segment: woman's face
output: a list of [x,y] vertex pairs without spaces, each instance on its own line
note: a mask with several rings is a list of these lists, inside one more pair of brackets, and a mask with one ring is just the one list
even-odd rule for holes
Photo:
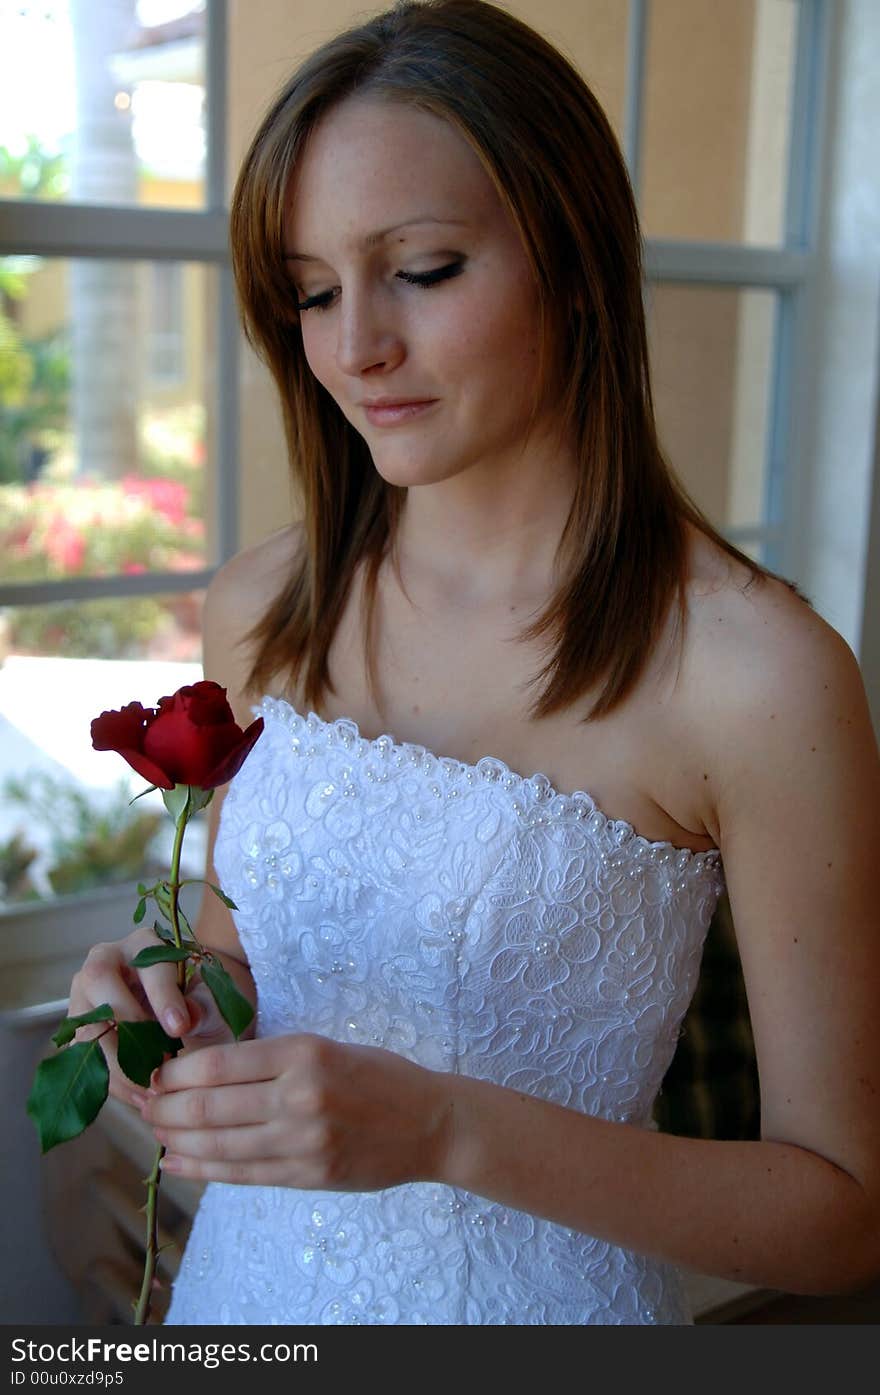
[[[301,308],[302,343],[311,370],[368,445],[377,470],[389,483],[405,486],[442,481],[475,466],[494,475],[522,449],[535,388],[539,349],[538,304],[529,266],[515,226],[473,150],[448,122],[412,107],[353,96],[331,111],[313,131],[291,186],[285,232],[287,263],[300,306],[315,299],[326,308]],[[365,404],[376,399],[433,399],[431,406],[405,417],[369,414]],[[414,278],[434,278],[434,284],[418,285]]]

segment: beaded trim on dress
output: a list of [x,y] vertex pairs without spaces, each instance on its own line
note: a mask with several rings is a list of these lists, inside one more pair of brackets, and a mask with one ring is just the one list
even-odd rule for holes
[[442,782],[452,795],[464,784],[493,783],[511,792],[514,810],[528,826],[571,816],[584,821],[599,838],[616,849],[625,849],[627,860],[647,861],[667,866],[670,874],[691,877],[709,874],[723,883],[723,864],[720,849],[714,848],[699,852],[664,841],[652,841],[637,833],[629,822],[608,818],[587,791],[577,790],[569,794],[557,791],[545,774],[538,772],[527,778],[513,771],[502,759],[488,754],[471,765],[452,757],[440,757],[417,743],[397,742],[389,733],[370,739],[362,736],[355,720],[343,716],[328,721],[312,711],[302,715],[288,700],[267,694],[251,710],[254,715],[283,723],[293,734],[292,749],[301,751],[301,732],[331,745],[338,743],[360,760],[373,753],[400,766],[405,762]]

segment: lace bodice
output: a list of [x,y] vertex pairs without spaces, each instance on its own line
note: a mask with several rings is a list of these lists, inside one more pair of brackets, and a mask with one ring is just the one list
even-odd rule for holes
[[[724,881],[719,851],[696,852],[646,840],[623,821],[607,819],[587,792],[558,793],[543,774],[522,777],[492,755],[470,765],[384,735],[369,741],[351,720],[302,716],[283,700],[267,697],[253,711],[265,718],[266,730],[226,793],[214,852],[220,883],[237,904],[236,923],[258,990],[257,1036],[306,1031],[394,1050],[430,1069],[468,1074],[635,1127],[653,1127],[652,1109],[697,980],[705,934]],[[173,1293],[167,1322],[538,1324],[690,1322],[681,1286],[674,1268],[452,1187],[419,1182],[367,1194],[211,1184],[206,1188]]]

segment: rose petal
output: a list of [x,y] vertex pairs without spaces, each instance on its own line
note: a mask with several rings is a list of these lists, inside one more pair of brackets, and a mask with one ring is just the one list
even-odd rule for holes
[[264,728],[264,718],[257,718],[242,734],[240,742],[229,752],[215,769],[211,771],[202,785],[203,789],[212,789],[229,782],[242,766]]
[[97,750],[111,750],[120,754],[134,770],[152,783],[163,789],[172,789],[175,782],[163,767],[143,752],[145,734],[155,715],[153,709],[145,709],[140,702],[132,702],[120,710],[105,711],[91,722],[92,747]]

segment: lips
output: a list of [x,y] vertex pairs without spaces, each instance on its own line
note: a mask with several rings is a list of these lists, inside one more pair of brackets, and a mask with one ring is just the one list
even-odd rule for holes
[[392,408],[415,405],[424,405],[436,399],[409,399],[378,398],[365,400],[362,405],[366,408],[377,408],[381,409]]
[[437,405],[437,399],[423,399],[421,400],[401,400],[375,404],[364,403],[364,407],[367,417],[371,424],[379,426],[390,426],[407,422],[422,415]]

